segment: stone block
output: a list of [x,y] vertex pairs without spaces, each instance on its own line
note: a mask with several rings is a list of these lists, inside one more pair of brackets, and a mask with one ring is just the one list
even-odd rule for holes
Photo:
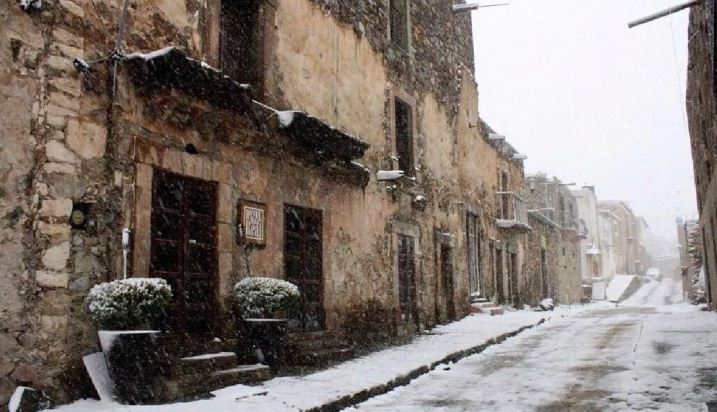
[[231,251],[235,242],[234,229],[232,225],[223,223],[219,223],[217,227],[217,246],[219,251]]
[[79,5],[72,1],[68,0],[60,0],[59,2],[60,4],[64,9],[78,17],[83,18],[85,14],[83,8]]
[[[47,117],[53,116],[58,117],[65,117],[70,116],[75,117],[77,114],[77,112],[50,102],[46,107],[46,113]],[[57,94],[59,93],[54,93]]]
[[[67,121],[67,117],[63,115],[64,116],[50,115],[46,115],[46,124],[56,129],[63,129],[66,127]],[[63,137],[64,139],[64,134]]]
[[156,146],[147,141],[143,139],[137,138],[135,141],[134,148],[135,150],[134,157],[136,161],[152,165],[161,165],[161,163],[157,150]]
[[183,173],[182,153],[177,151],[171,150],[165,150],[162,154],[162,167],[172,172],[177,173]]
[[39,286],[46,288],[67,288],[69,281],[67,273],[60,273],[48,271],[36,271],[36,281]]
[[60,333],[65,332],[67,327],[68,319],[67,315],[57,316],[50,316],[44,315],[40,317],[42,332],[47,333]]
[[85,159],[97,158],[103,156],[105,152],[107,136],[107,130],[105,126],[92,123],[82,123],[75,119],[70,119],[67,124],[66,135],[66,139],[67,145],[81,157]]
[[40,211],[40,215],[43,217],[69,217],[72,211],[73,203],[71,199],[57,199],[55,200],[43,200]]
[[212,175],[211,179],[225,184],[231,185],[235,185],[239,182],[235,182],[233,176],[233,165],[229,163],[225,162],[217,161],[212,161]]
[[234,221],[234,212],[236,208],[236,203],[234,199],[233,186],[220,183],[218,189],[218,197],[217,220],[220,222],[232,224]]
[[48,142],[45,148],[47,158],[52,161],[58,162],[69,163],[75,163],[76,159],[75,154],[71,151],[61,142],[56,140],[51,140],[53,141]]
[[84,59],[84,50],[80,48],[60,43],[56,43],[52,46],[51,51],[52,53],[58,55],[63,55],[71,59],[78,58]]
[[74,270],[75,274],[96,274],[102,270],[102,266],[95,255],[86,251],[78,251],[74,256]]
[[140,163],[136,163],[136,186],[145,189],[152,191],[153,168],[146,164]]
[[118,171],[114,171],[114,177],[113,182],[115,187],[121,187],[123,183],[123,179],[124,179],[122,172]]
[[38,376],[38,372],[37,367],[25,363],[21,363],[16,367],[11,376],[15,379],[21,382],[34,382]]
[[70,164],[64,163],[44,163],[43,168],[47,173],[52,174],[50,173],[68,174],[72,175],[76,174],[76,170],[75,166]]
[[58,28],[54,30],[52,34],[55,40],[61,43],[76,47],[83,47],[83,41],[82,37],[76,35],[62,28]]
[[71,228],[68,224],[49,224],[41,221],[38,225],[38,229],[41,234],[45,236],[49,237],[50,241],[54,243],[70,240]]
[[233,271],[233,256],[231,252],[220,252],[218,255],[218,273],[220,282],[220,291],[222,294],[226,293],[230,293],[233,287],[231,284],[232,275]]
[[52,69],[67,73],[71,73],[75,72],[75,69],[71,59],[64,57],[54,55],[50,55],[47,60],[47,66]]
[[68,114],[76,114],[80,109],[80,101],[76,98],[65,94],[60,92],[50,92],[48,96],[48,105],[55,105],[68,110]]
[[183,170],[183,174],[193,177],[202,179],[206,179],[204,175],[204,162],[202,157],[198,155],[192,155],[188,153],[181,153],[182,165]]
[[66,268],[70,253],[70,242],[67,241],[51,247],[44,252],[41,260],[44,266],[50,269],[61,271]]
[[68,94],[75,97],[79,97],[81,94],[81,83],[79,79],[71,78],[58,77],[49,80],[49,84],[55,88],[60,91]]

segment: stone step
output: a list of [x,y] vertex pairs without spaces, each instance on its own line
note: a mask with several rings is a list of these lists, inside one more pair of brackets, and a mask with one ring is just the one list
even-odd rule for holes
[[313,332],[299,332],[289,333],[287,336],[287,341],[291,343],[298,342],[312,341],[332,339],[335,337],[327,331],[315,331]]
[[301,352],[340,348],[351,346],[346,340],[340,339],[322,339],[318,340],[311,340],[289,341],[286,344],[285,348],[289,351],[297,351]]
[[489,299],[485,297],[481,296],[470,296],[469,301],[471,303],[484,303],[489,302]]
[[197,375],[206,374],[222,370],[234,368],[237,363],[237,355],[233,352],[219,352],[217,353],[209,353],[185,357],[178,359],[171,369],[170,376],[175,377],[189,375]]
[[499,307],[494,303],[492,302],[484,302],[482,303],[474,303],[470,305],[470,312],[473,313],[486,313],[490,311],[490,309]]
[[288,363],[293,366],[307,366],[316,367],[325,366],[347,360],[351,358],[355,355],[355,351],[353,347],[343,347],[339,348],[334,348],[311,351],[297,352],[292,353],[288,352],[286,354],[286,358]]
[[257,364],[255,365],[244,365],[236,366],[232,368],[205,373],[186,375],[165,380],[158,401],[165,402],[181,400],[189,400],[201,397],[211,392],[226,387],[241,384],[256,384],[272,378],[273,376],[269,367],[264,365]]
[[489,312],[491,316],[503,315],[504,313],[504,309],[500,307],[496,307],[498,308],[491,308],[490,307]]
[[223,387],[241,384],[256,384],[272,378],[272,373],[270,367],[260,364],[254,365],[242,365],[234,368],[213,372],[210,376],[210,380],[214,386],[218,388]]

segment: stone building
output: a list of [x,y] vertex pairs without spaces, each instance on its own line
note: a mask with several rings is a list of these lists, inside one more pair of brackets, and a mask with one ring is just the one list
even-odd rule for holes
[[717,294],[717,253],[717,181],[714,177],[714,171],[717,164],[717,140],[714,135],[717,131],[717,83],[715,53],[715,0],[706,0],[691,7],[688,32],[689,44],[689,54],[686,104],[691,143],[698,208],[703,239],[707,299],[712,309],[716,309]]
[[543,173],[527,176],[522,195],[526,200],[530,225],[533,229],[528,238],[530,253],[526,276],[532,280],[529,294],[534,300],[543,297],[550,297],[563,304],[579,303],[583,295],[581,271],[581,241],[585,236],[584,224],[580,223],[575,199],[566,185],[556,177],[550,178]]
[[639,272],[642,267],[640,262],[641,256],[641,242],[639,220],[634,214],[629,205],[623,201],[600,201],[598,205],[599,209],[605,216],[609,216],[609,221],[611,222],[612,242],[612,251],[613,269],[612,277],[616,274],[625,274],[629,275],[644,274]]
[[[294,326],[296,333],[320,331],[325,335],[408,334],[467,314],[469,294],[516,304],[526,258],[527,213],[518,194],[524,179],[521,157],[480,120],[469,15],[453,13],[451,0],[380,0],[367,2],[314,0],[176,1],[131,2],[123,19],[120,2],[92,2],[88,0],[33,0],[0,4],[0,108],[6,121],[0,122],[0,326],[0,406],[18,384],[34,385],[61,401],[80,396],[81,356],[97,350],[96,332],[83,304],[92,285],[123,276],[166,278],[174,288],[173,330],[195,337],[234,336],[231,290],[236,281],[247,276],[281,277],[296,283],[303,290],[302,311]],[[132,231],[126,266],[121,241],[123,228]],[[566,269],[578,260],[567,250],[562,262]]]
[[702,232],[700,226],[699,220],[695,219],[682,220],[681,218],[677,220],[677,230],[679,245],[680,271],[682,283],[682,288],[684,297],[692,302],[699,303],[703,302],[706,298],[705,293],[704,251],[702,241]]
[[598,203],[594,186],[586,186],[580,189],[572,191],[572,195],[576,200],[577,211],[579,220],[582,222],[585,228],[586,237],[580,241],[581,258],[581,275],[584,282],[591,283],[591,279],[601,277],[602,271],[602,254],[598,215]]
[[489,234],[488,256],[491,273],[485,276],[487,285],[485,296],[492,299],[498,304],[509,304],[517,308],[529,301],[525,291],[529,281],[526,270],[527,248],[527,234],[531,229],[528,220],[527,206],[521,194],[525,176],[520,154],[507,142],[505,137],[497,133],[484,122],[482,123],[487,139],[500,157],[495,173],[497,186],[494,196],[496,201],[492,216],[498,231]]

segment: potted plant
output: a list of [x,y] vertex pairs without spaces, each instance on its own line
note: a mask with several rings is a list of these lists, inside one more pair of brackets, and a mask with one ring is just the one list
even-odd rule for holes
[[113,382],[114,394],[118,401],[133,404],[150,403],[155,398],[154,390],[161,372],[160,363],[156,341],[159,331],[153,329],[169,307],[172,299],[171,288],[164,279],[148,278],[131,278],[98,284],[92,288],[86,299],[88,312],[97,325],[100,344]]
[[267,364],[274,370],[278,368],[287,330],[287,316],[291,316],[298,308],[300,300],[300,292],[297,286],[291,283],[280,279],[257,277],[250,277],[242,280],[235,285],[234,296],[242,323],[239,329],[246,332],[259,362]]

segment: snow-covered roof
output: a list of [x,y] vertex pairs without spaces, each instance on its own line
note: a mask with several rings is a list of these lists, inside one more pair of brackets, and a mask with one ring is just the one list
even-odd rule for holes
[[280,111],[276,112],[279,120],[280,128],[290,135],[304,147],[316,153],[322,160],[338,160],[351,161],[362,157],[370,145],[362,140],[343,132],[320,119],[302,111],[295,111]]
[[147,53],[131,53],[124,56],[122,60],[127,68],[134,82],[144,87],[173,88],[201,99],[205,100],[214,106],[224,109],[238,110],[242,112],[252,112],[252,86],[235,81],[221,71],[202,61],[190,58],[185,52],[175,47],[170,46]]

